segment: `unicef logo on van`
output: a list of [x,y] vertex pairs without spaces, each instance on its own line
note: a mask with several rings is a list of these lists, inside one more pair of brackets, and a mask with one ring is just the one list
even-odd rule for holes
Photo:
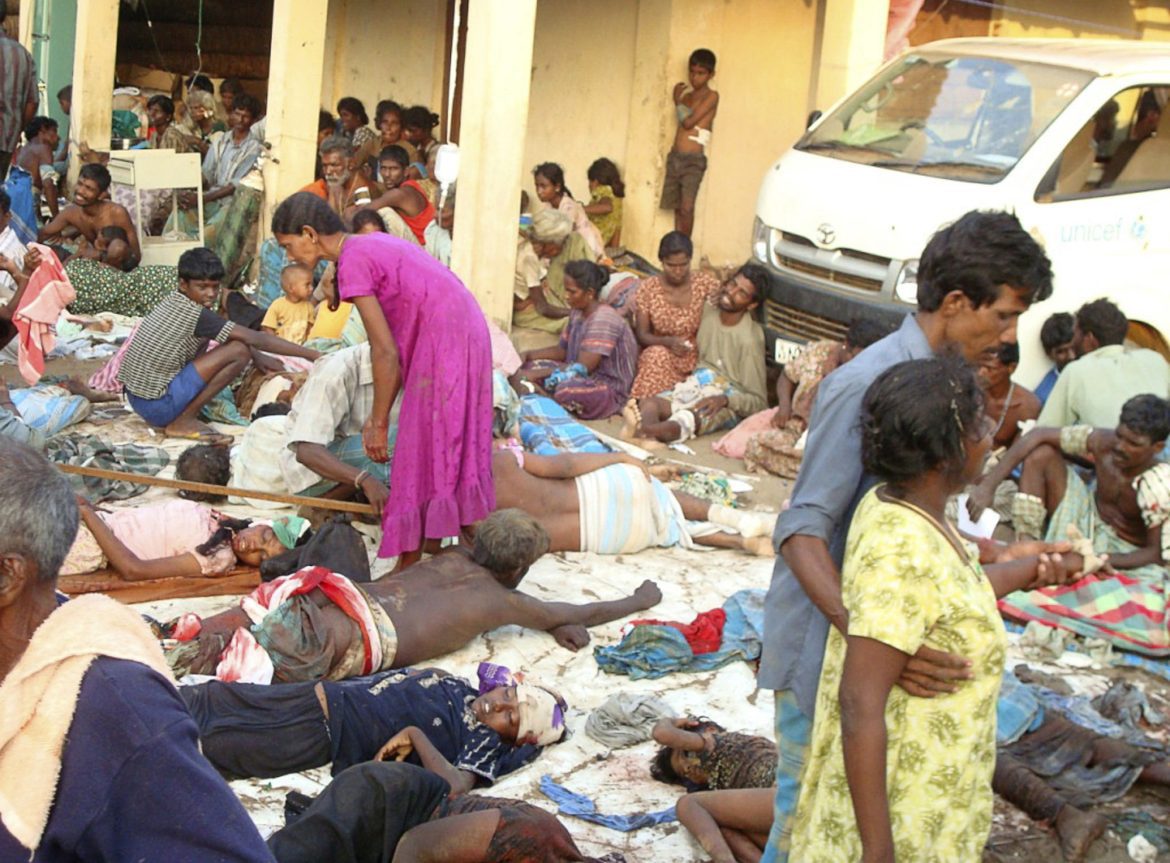
[[836,240],[836,233],[834,227],[827,223],[821,223],[816,229],[818,244],[826,247],[832,245]]

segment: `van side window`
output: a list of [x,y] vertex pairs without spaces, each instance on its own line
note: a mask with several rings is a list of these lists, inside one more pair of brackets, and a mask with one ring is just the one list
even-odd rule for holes
[[1040,203],[1090,197],[1098,197],[1170,187],[1170,109],[1167,105],[1170,86],[1140,86],[1123,90],[1107,101],[1073,138],[1041,182],[1034,197]]

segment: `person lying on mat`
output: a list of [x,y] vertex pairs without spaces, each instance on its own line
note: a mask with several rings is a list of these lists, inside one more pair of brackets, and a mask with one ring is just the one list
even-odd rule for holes
[[177,675],[221,672],[224,680],[233,662],[221,664],[240,630],[254,637],[268,656],[256,658],[267,669],[265,682],[287,683],[323,679],[336,680],[420,663],[459,649],[481,633],[510,624],[548,632],[563,646],[575,651],[590,643],[587,628],[652,608],[662,597],[655,583],[645,580],[632,595],[615,600],[576,604],[543,601],[515,590],[532,564],[549,549],[549,537],[536,519],[516,509],[497,511],[478,524],[473,545],[455,547],[409,567],[394,578],[359,585],[337,573],[310,568],[262,586],[237,607],[202,620],[186,614],[166,628],[184,643],[169,653],[169,660]]
[[77,496],[82,520],[77,535],[60,570],[60,575],[76,575],[112,568],[125,580],[134,581],[172,577],[214,577],[227,574],[239,564],[255,566],[307,541],[311,535],[308,522],[294,514],[270,521],[231,518],[201,503],[180,499],[112,511],[99,511],[85,497]]

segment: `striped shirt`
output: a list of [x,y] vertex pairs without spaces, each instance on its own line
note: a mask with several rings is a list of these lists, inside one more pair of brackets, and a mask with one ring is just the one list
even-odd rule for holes
[[123,357],[117,378],[130,393],[142,399],[157,399],[163,396],[176,376],[202,352],[210,339],[222,344],[228,339],[234,324],[196,303],[180,292],[176,291],[163,299],[142,321]]
[[0,34],[0,151],[12,153],[18,145],[23,128],[24,105],[38,100],[35,66],[32,55],[18,42]]
[[281,469],[288,488],[295,492],[320,482],[323,478],[299,462],[294,454],[298,443],[310,443],[328,446],[338,439],[360,434],[373,408],[373,376],[369,343],[364,343],[326,355],[314,365],[303,385],[294,398],[288,415],[285,446],[280,455]]
[[211,189],[217,189],[230,184],[237,185],[254,165],[263,147],[260,141],[250,136],[237,143],[233,137],[233,133],[230,129],[211,145],[203,161],[202,170],[205,179]]

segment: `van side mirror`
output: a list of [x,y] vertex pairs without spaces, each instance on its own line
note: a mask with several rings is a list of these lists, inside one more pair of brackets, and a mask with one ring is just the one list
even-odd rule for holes
[[806,122],[806,130],[810,128],[823,116],[823,112],[820,110],[814,110],[808,114]]

